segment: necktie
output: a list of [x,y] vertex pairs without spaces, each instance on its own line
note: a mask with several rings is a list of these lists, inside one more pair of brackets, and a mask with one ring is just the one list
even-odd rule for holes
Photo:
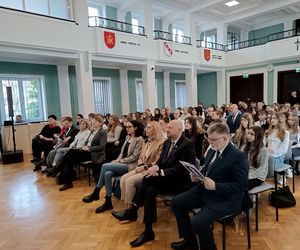
[[215,151],[215,158],[214,156],[212,157],[210,162],[207,167],[206,174],[207,175],[211,168],[214,162],[218,159],[220,155],[220,151]]
[[175,143],[176,142],[172,141],[169,149],[167,157],[168,156],[169,156],[175,145]]

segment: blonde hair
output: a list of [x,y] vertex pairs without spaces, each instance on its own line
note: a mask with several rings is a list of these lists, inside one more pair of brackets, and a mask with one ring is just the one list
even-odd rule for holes
[[286,124],[284,116],[281,112],[275,112],[271,115],[271,119],[273,115],[274,116],[278,119],[278,124],[275,126],[274,127],[270,124],[269,128],[266,132],[266,136],[270,135],[273,131],[274,129],[278,129],[277,137],[282,141],[284,141],[285,136]]
[[153,133],[155,133],[154,136],[154,140],[157,141],[163,140],[163,132],[162,127],[159,122],[155,121],[149,121],[148,120],[147,125],[150,124],[153,126],[155,132]]

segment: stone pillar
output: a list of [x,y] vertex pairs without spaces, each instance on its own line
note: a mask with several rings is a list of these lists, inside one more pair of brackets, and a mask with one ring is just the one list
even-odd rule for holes
[[185,74],[186,78],[187,96],[187,106],[197,106],[197,64],[191,64],[190,69],[187,70]]
[[77,88],[78,92],[78,99],[79,113],[81,113],[85,116],[87,116],[87,114],[91,112],[95,112],[95,108],[93,90],[93,89],[92,66],[90,57],[88,51],[84,51],[86,52],[80,52],[79,55],[79,59],[77,60],[75,65],[76,69]]
[[61,114],[62,118],[64,116],[72,116],[71,102],[70,89],[69,81],[68,66],[62,65],[58,65],[57,68],[58,73],[59,91],[60,104]]
[[170,72],[166,71],[164,71],[163,74],[164,82],[163,80],[164,84],[164,105],[165,107],[169,107],[171,105],[170,102]]
[[130,112],[129,101],[128,83],[128,70],[126,69],[120,69],[120,80],[121,92],[121,96],[122,114],[124,115],[128,114]]
[[157,97],[155,79],[155,65],[153,61],[149,60],[148,60],[145,66],[143,67],[142,72],[143,81],[144,99],[144,108],[148,108],[152,111],[153,109],[157,107]]

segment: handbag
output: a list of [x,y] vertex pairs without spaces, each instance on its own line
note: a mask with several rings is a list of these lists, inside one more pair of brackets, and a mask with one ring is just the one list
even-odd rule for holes
[[273,207],[281,208],[292,207],[296,205],[296,201],[289,187],[290,186],[285,186],[281,188],[280,187],[277,191],[273,191],[269,193],[268,199],[270,203]]

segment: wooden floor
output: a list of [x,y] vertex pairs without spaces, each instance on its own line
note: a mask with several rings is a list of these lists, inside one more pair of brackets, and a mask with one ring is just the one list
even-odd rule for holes
[[[136,223],[121,224],[111,216],[110,211],[102,214],[95,214],[94,209],[103,202],[103,189],[100,201],[89,204],[81,203],[82,197],[90,192],[93,187],[89,187],[86,179],[74,182],[74,188],[63,192],[58,192],[58,187],[55,183],[54,178],[49,178],[39,173],[33,173],[29,155],[23,163],[8,165],[0,165],[0,249],[105,249],[118,250],[131,249],[128,243],[143,231],[142,215],[143,209],[139,210],[139,219]],[[275,210],[266,203],[266,193],[260,197],[260,231],[255,233],[255,219],[254,212],[251,216],[251,232],[252,250],[268,250],[300,249],[300,213],[299,206],[287,209],[279,209],[280,221],[275,223]],[[137,249],[157,250],[170,249],[169,244],[178,238],[175,219],[169,207],[166,207],[162,201],[158,199],[158,222],[153,226],[157,237],[153,242],[147,244]],[[246,237],[234,232],[234,226],[227,226],[227,250],[238,250],[247,249]],[[214,232],[218,249],[222,249],[221,244],[221,227],[216,223]],[[121,201],[113,199],[114,208],[118,210],[124,208]],[[295,193],[296,198],[300,203],[300,184]],[[296,185],[300,177],[297,176]]]

